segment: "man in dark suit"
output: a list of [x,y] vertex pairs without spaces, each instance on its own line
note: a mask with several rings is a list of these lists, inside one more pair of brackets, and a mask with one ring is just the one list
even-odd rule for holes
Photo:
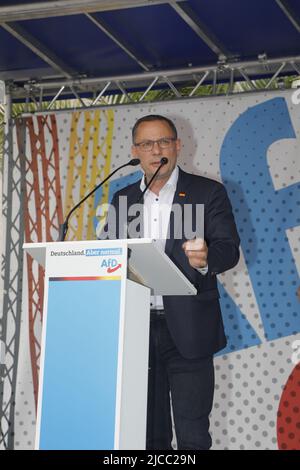
[[[174,123],[166,117],[155,115],[149,115],[138,120],[133,129],[132,156],[140,159],[144,175],[142,180],[129,186],[115,194],[112,203],[118,213],[120,196],[126,196],[128,208],[137,202],[143,190],[159,166],[162,156],[169,160],[161,169],[144,196],[144,215],[142,236],[160,239],[161,247],[185,275],[197,288],[198,294],[194,296],[178,296],[152,297],[151,304],[147,431],[147,449],[171,449],[172,427],[170,404],[171,399],[178,449],[210,449],[211,439],[209,432],[209,415],[213,404],[214,379],[213,354],[225,347],[226,341],[220,309],[216,275],[234,267],[239,259],[239,240],[229,200],[223,185],[210,179],[186,173],[177,166],[177,159],[181,146]],[[179,237],[174,236],[176,223],[171,205],[204,204],[204,240],[198,239],[187,240],[183,235]],[[117,228],[116,238],[123,238],[121,234]],[[168,229],[170,237],[166,238]]]

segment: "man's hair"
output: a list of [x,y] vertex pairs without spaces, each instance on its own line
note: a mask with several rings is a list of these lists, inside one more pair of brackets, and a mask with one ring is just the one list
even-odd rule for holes
[[161,115],[147,115],[137,120],[133,127],[132,132],[132,138],[133,142],[135,142],[135,138],[139,125],[144,122],[161,121],[165,121],[169,126],[172,132],[174,137],[177,139],[177,130],[174,123],[168,118]]

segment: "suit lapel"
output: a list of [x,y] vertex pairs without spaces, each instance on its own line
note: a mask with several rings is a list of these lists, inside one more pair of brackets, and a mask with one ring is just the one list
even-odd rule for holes
[[176,209],[173,211],[171,210],[168,232],[170,235],[166,242],[165,251],[168,256],[171,253],[174,245],[175,239],[182,240],[183,224],[183,213],[184,205],[187,201],[188,174],[179,168],[179,172],[177,184],[172,204],[172,206],[179,205],[181,209],[181,218],[175,217],[174,218],[174,214],[176,214]]
[[[127,227],[130,223],[129,218],[129,213],[128,215],[129,210],[133,205],[137,203],[138,200],[142,193],[140,186],[141,180],[139,180],[136,184],[134,188],[132,188],[132,190],[127,196]],[[143,203],[142,200],[139,204],[141,205],[141,214],[137,216],[140,222],[137,226],[133,220],[132,224],[137,228],[138,236],[137,238],[142,238],[144,230],[143,229]],[[130,215],[135,215],[134,213]]]

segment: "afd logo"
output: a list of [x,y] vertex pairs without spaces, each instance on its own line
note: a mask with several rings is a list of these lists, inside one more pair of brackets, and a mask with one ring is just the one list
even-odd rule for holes
[[118,260],[114,258],[110,258],[108,259],[104,259],[101,264],[101,268],[105,268],[107,269],[107,273],[112,273],[116,271],[121,268],[121,263],[118,263]]

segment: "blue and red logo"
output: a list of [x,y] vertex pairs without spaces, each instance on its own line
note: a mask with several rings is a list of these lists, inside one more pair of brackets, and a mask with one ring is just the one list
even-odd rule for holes
[[110,258],[108,259],[103,259],[102,263],[101,264],[101,268],[106,268],[106,272],[109,273],[113,273],[122,267],[121,263],[118,263],[118,260],[114,258]]

